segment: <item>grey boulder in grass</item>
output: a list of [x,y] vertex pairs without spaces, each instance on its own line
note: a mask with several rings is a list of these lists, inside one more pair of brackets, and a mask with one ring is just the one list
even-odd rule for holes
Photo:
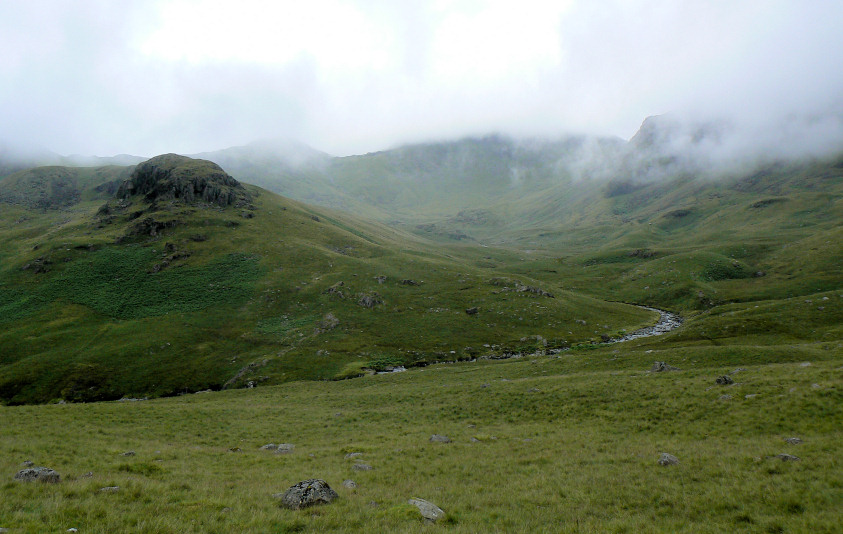
[[289,509],[296,510],[316,505],[329,504],[339,496],[324,480],[318,479],[309,479],[300,482],[290,487],[281,497],[281,506]]
[[14,477],[15,480],[30,482],[35,481],[47,483],[56,483],[60,482],[60,475],[52,469],[45,467],[35,467],[21,470]]

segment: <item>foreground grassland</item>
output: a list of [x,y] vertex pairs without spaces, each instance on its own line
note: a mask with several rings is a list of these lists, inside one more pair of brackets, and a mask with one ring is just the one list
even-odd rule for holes
[[[270,387],[200,394],[138,402],[0,407],[0,474],[0,526],[14,532],[57,532],[77,527],[80,532],[433,532],[839,532],[839,512],[843,506],[843,354],[839,346],[747,353],[731,349],[665,351],[655,338],[589,350],[503,361],[447,364],[338,382],[296,382]],[[324,478],[341,496],[332,505],[298,511],[282,510],[273,495],[303,479]],[[25,459],[61,472],[63,480],[57,485],[12,481]],[[445,510],[448,516],[435,525],[426,524],[406,501],[414,496],[431,501]],[[258,449],[267,443],[294,443],[292,454],[276,454]],[[666,361],[682,371],[647,373],[654,360]],[[679,465],[663,467],[656,463],[662,451],[679,457]],[[736,384],[718,387],[714,378],[730,372]],[[429,442],[433,433],[449,436],[453,443]],[[372,471],[353,471],[356,460],[372,466]],[[799,462],[774,458],[781,452],[798,456]],[[356,491],[342,487],[345,478],[358,482]],[[801,437],[803,444],[786,444],[788,437]],[[115,493],[100,492],[106,486],[120,486]],[[357,460],[344,459],[351,452],[363,453]]]

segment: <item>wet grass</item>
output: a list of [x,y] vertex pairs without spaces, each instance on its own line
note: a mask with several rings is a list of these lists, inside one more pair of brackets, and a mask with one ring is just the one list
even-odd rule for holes
[[[22,532],[61,531],[74,527],[87,532],[375,531],[424,532],[430,529],[405,501],[413,496],[430,500],[446,510],[447,518],[439,527],[456,532],[499,531],[573,532],[708,532],[741,531],[834,532],[843,498],[838,477],[843,409],[843,355],[837,350],[825,360],[775,364],[776,355],[736,368],[678,352],[662,352],[656,357],[683,368],[682,372],[646,373],[655,356],[644,347],[615,345],[594,351],[496,362],[449,364],[340,382],[310,382],[138,402],[0,408],[3,485],[0,526]],[[333,505],[295,512],[281,509],[272,494],[310,477],[324,478],[341,496]],[[58,485],[26,484],[10,480],[25,459],[59,470],[64,480]],[[266,442],[296,444],[293,453],[281,455],[258,450]],[[362,452],[360,460],[374,467],[373,471],[353,471],[348,452]],[[677,455],[681,464],[664,468],[656,463],[661,451]],[[715,386],[714,377],[731,372],[736,385]],[[454,442],[447,444],[429,442],[432,433],[448,435]],[[795,454],[802,460],[788,463],[771,457],[781,453]],[[351,478],[359,484],[356,490],[343,489],[341,481]],[[783,439],[796,436],[805,442],[789,446]],[[105,486],[120,486],[116,493],[99,492]]]

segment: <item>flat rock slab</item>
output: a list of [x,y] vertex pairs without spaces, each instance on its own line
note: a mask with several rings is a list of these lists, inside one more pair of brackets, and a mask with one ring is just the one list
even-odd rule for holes
[[450,443],[452,441],[449,437],[442,435],[435,434],[433,435],[432,435],[429,441],[432,442],[446,443]]
[[789,444],[795,445],[800,444],[804,441],[803,440],[797,437],[789,437],[791,438],[786,438],[784,441]]
[[60,475],[52,469],[44,467],[35,467],[21,470],[14,477],[13,479],[28,482],[37,481],[47,483],[56,483],[60,482]]
[[281,506],[289,509],[296,510],[316,505],[329,504],[339,496],[324,480],[318,479],[309,479],[298,483],[290,487],[281,497]]
[[774,456],[773,458],[779,459],[782,461],[798,461],[802,460],[799,457],[792,455],[784,453]]
[[373,467],[367,464],[363,463],[357,463],[352,466],[353,471],[354,470],[359,471],[368,471],[373,470]]
[[445,512],[443,510],[434,504],[421,499],[413,498],[408,501],[408,503],[417,507],[424,519],[431,522],[435,522],[445,516]]

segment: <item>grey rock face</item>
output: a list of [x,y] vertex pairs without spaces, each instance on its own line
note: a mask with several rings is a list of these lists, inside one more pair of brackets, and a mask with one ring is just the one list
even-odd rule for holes
[[281,498],[281,506],[289,509],[296,510],[316,505],[329,504],[339,496],[324,480],[318,479],[309,479],[298,483],[292,486],[285,492]]
[[679,463],[678,458],[671,454],[667,453],[661,453],[658,462],[659,465],[663,466],[678,465]]
[[52,469],[44,467],[35,467],[21,470],[14,477],[13,479],[28,482],[37,481],[47,483],[56,483],[60,482],[60,475]]
[[718,377],[717,377],[715,381],[717,385],[729,385],[734,384],[734,380],[729,376],[727,375],[723,375]]
[[408,503],[417,507],[424,519],[431,522],[435,522],[445,516],[445,512],[443,510],[434,504],[421,499],[413,498],[408,501]]
[[446,436],[442,435],[435,434],[433,435],[432,435],[429,441],[433,442],[446,443],[450,443],[452,440]]

